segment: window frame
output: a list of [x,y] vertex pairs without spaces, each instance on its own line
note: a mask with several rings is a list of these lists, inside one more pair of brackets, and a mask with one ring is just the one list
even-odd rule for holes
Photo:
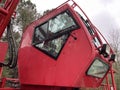
[[[47,55],[51,57],[56,60],[57,60],[57,59],[59,56],[61,52],[69,37],[71,32],[80,28],[80,26],[77,22],[77,20],[75,20],[75,18],[71,11],[68,9],[67,9],[63,11],[50,18],[44,22],[36,26],[34,29],[32,41],[32,46],[33,46],[37,49],[41,51]],[[77,27],[71,28],[73,29],[68,30],[70,27],[67,28],[62,30],[55,33],[53,34],[57,34],[49,39],[48,38],[43,40],[44,41],[48,40],[48,41],[57,39],[58,38],[63,36],[64,35],[68,35],[66,40],[65,41],[65,42],[62,46],[59,52],[55,58],[53,55],[49,54],[50,53],[35,46],[36,45],[40,43],[38,43],[34,44],[34,40],[36,28],[37,28],[45,24],[46,23],[47,23],[51,20],[58,16],[59,15],[63,13],[65,13],[65,12],[72,18],[76,26]],[[59,33],[59,34],[58,35],[58,33]],[[41,40],[41,42],[42,42],[42,41]]]
[[[100,79],[104,78],[107,73],[108,73],[110,69],[110,65],[108,63],[97,57],[98,58],[95,58],[91,65],[89,67],[86,72],[86,75],[96,78],[100,78]],[[107,65],[108,68],[104,75],[101,77],[96,77],[98,76],[88,74],[89,71],[91,67],[94,63],[97,59],[98,60],[106,65]]]

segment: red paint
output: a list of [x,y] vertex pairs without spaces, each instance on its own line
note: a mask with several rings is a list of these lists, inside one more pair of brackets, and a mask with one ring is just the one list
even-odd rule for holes
[[19,1],[20,0],[6,0],[4,7],[0,7],[0,39],[4,31],[10,20],[13,13],[14,12]]
[[[27,27],[25,32],[24,32],[21,44],[19,51],[19,56],[18,60],[19,68],[19,75],[21,84],[30,85],[39,85],[54,86],[58,86],[63,87],[61,86],[68,87],[97,87],[101,85],[101,83],[105,77],[105,76],[102,78],[97,78],[86,75],[86,73],[90,66],[93,62],[96,57],[102,59],[105,63],[109,64],[108,59],[110,58],[104,58],[103,55],[100,55],[98,50],[96,50],[101,47],[102,47],[103,43],[98,34],[95,27],[92,25],[92,27],[94,31],[95,35],[91,36],[86,27],[79,16],[77,14],[72,7],[67,4],[63,4],[63,5],[56,9],[52,11],[46,15],[39,19],[35,21]],[[72,14],[75,20],[78,24],[81,27],[71,33],[73,35],[78,39],[76,40],[74,40],[72,36],[69,36],[69,37],[59,56],[56,60],[47,55],[34,47],[32,44],[33,37],[34,31],[36,26],[38,26],[53,17],[64,11],[67,10],[69,10]],[[95,46],[93,42],[93,40],[96,36],[98,38],[100,42],[100,46],[97,48]],[[90,22],[89,20],[90,24],[92,24],[91,22]],[[74,6],[75,4],[77,8],[77,6],[75,3]]]
[[[95,88],[101,86],[101,84],[104,79],[109,73],[111,67],[111,63],[109,63],[110,55],[108,57],[104,57],[101,53],[100,55],[100,50],[103,44],[102,40],[98,33],[97,28],[93,25],[89,19],[80,7],[72,0],[68,0],[68,1],[63,4],[59,6],[55,9],[29,25],[26,29],[23,35],[21,43],[18,54],[18,69],[20,85],[21,85],[20,89],[1,88],[0,90],[76,90],[75,87],[79,88],[80,87],[90,87]],[[76,25],[80,27],[75,30],[71,31],[69,36],[64,46],[63,46],[59,55],[56,59],[37,49],[33,44],[35,28],[38,26],[43,25],[49,20],[54,17],[55,19],[59,13],[60,14],[67,10],[68,10],[73,20]],[[94,69],[96,62],[95,63],[96,60],[94,59],[98,59],[97,62],[107,67],[108,68],[105,73],[101,76],[88,75],[88,71],[93,70],[92,65]],[[16,6],[18,2],[17,0],[16,0],[16,4],[14,1],[15,4],[11,4],[14,6],[9,7],[9,9],[13,9],[9,12],[9,16],[5,16],[5,12],[3,10],[2,14],[8,19],[2,18],[2,19],[5,24],[4,27],[2,26],[2,28],[0,32],[0,38],[3,33],[5,28],[3,28],[8,25],[7,20],[9,20],[13,12],[13,10]],[[84,15],[87,19],[87,21],[82,20],[82,19],[74,9],[76,8],[76,7],[82,11]],[[70,1],[74,2],[73,3],[72,5],[67,4]],[[111,73],[113,81],[114,80],[112,71]],[[111,47],[111,54],[113,54]],[[116,82],[112,82],[115,87],[114,83]],[[86,24],[88,24],[88,28]],[[96,75],[100,75],[99,73]],[[50,38],[53,36],[49,37]]]
[[[4,62],[7,50],[8,46],[9,45],[5,42],[0,42],[0,62]],[[0,66],[0,78],[2,73],[2,68]]]
[[6,52],[7,52],[8,44],[7,42],[0,42],[0,62],[3,62],[5,58]]

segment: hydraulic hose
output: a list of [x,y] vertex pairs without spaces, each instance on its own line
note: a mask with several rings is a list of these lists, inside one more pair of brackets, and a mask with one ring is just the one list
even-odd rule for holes
[[6,63],[0,63],[0,66],[6,66],[10,68],[15,68],[17,64],[18,51],[17,53],[18,49],[17,51],[17,46],[14,36],[13,38],[13,33],[12,28],[13,30],[12,25],[12,24],[11,21],[7,27],[7,34],[8,46],[9,44],[8,49],[8,57],[9,55],[8,62]]

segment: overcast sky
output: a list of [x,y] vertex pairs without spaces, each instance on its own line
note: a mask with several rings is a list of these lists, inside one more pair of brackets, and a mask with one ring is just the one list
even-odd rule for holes
[[[94,24],[97,28],[99,28],[101,32],[105,35],[109,34],[108,32],[111,30],[116,29],[120,29],[120,22],[119,24],[120,18],[120,0],[74,0],[83,10]],[[56,7],[66,1],[67,0],[40,0],[42,1],[38,0],[30,0],[35,4],[36,4],[38,12],[42,12],[48,9],[51,9]]]

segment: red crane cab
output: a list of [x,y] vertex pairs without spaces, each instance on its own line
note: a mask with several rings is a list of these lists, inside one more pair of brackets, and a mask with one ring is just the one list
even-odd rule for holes
[[97,29],[91,22],[84,12],[82,10],[74,1],[70,0],[68,0],[68,1],[48,13],[39,19],[30,24],[26,29],[23,35],[19,51],[18,61],[19,75],[21,86],[31,85],[32,86],[36,85],[39,86],[49,86],[70,87],[98,87],[109,72],[111,65],[110,61],[114,60],[114,54],[112,50],[108,44],[104,44],[100,34]]

